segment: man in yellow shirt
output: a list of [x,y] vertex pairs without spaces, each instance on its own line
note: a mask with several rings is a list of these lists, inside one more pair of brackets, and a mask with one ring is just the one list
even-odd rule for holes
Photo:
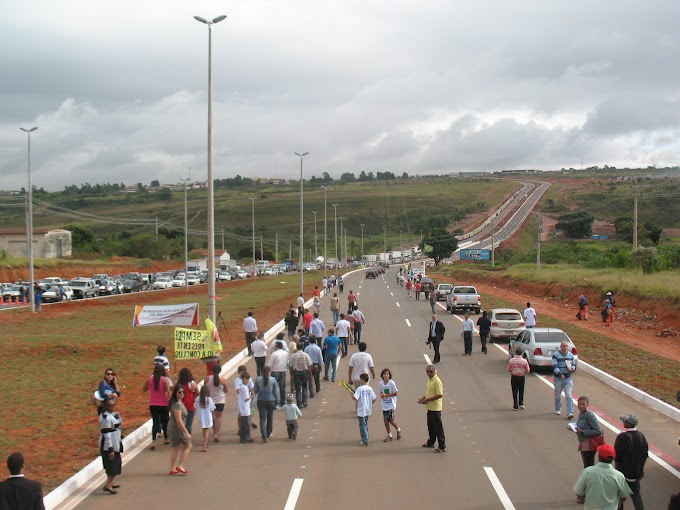
[[434,364],[426,366],[426,373],[429,378],[426,387],[426,394],[417,401],[427,407],[427,423],[429,438],[422,446],[426,448],[434,448],[436,440],[438,443],[439,447],[434,450],[435,453],[442,453],[446,452],[445,436],[441,416],[443,392],[443,385],[437,374]]

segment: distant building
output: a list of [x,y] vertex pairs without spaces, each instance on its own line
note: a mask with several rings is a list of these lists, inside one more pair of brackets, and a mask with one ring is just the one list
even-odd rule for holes
[[[58,258],[71,256],[72,252],[72,235],[71,231],[63,229],[33,229],[33,254],[34,258]],[[28,257],[27,236],[27,231],[24,229],[0,229],[0,251],[4,251],[10,255],[20,257]]]

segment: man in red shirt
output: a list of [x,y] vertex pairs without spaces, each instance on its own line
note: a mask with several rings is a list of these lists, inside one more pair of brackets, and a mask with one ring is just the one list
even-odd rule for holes
[[304,314],[303,318],[304,322],[305,332],[306,335],[309,335],[309,331],[310,325],[313,319],[313,314],[308,310],[310,309],[305,308],[304,310]]

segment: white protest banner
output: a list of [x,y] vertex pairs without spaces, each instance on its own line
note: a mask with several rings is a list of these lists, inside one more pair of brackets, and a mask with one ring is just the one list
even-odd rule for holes
[[198,326],[199,311],[199,307],[198,303],[190,303],[186,304],[160,305],[136,305],[133,320],[133,326],[174,326],[178,325],[183,326]]
[[209,335],[207,330],[196,330],[181,328],[175,328],[175,332],[174,351],[176,360],[195,359],[201,359],[214,357],[218,356],[217,351],[213,350],[212,341],[209,340]]

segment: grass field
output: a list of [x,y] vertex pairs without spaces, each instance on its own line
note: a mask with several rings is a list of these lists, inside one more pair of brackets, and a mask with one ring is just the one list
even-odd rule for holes
[[[76,471],[97,454],[96,413],[88,398],[97,387],[106,367],[114,367],[124,388],[119,407],[126,421],[125,431],[132,430],[148,419],[148,396],[141,391],[142,384],[151,373],[151,363],[158,344],[166,344],[172,361],[173,327],[132,327],[134,304],[161,304],[198,302],[201,308],[201,321],[206,317],[207,285],[191,287],[189,296],[184,289],[139,294],[122,297],[43,307],[43,312],[31,317],[26,308],[2,312],[3,325],[0,346],[4,354],[0,359],[0,392],[3,404],[0,408],[0,452],[22,451],[31,452],[33,473],[39,473],[40,480],[48,490],[63,480],[64,469]],[[217,311],[221,312],[228,329],[221,334],[225,350],[223,359],[229,359],[244,347],[241,322],[248,310],[255,310],[259,328],[264,331],[281,319],[299,292],[299,275],[287,275],[248,282],[232,282],[217,285]],[[184,366],[189,367],[197,378],[203,377],[205,369],[200,360],[171,364],[174,373]],[[305,289],[307,296],[320,281],[318,274],[311,273],[306,279]],[[69,445],[65,456],[64,441]]]

